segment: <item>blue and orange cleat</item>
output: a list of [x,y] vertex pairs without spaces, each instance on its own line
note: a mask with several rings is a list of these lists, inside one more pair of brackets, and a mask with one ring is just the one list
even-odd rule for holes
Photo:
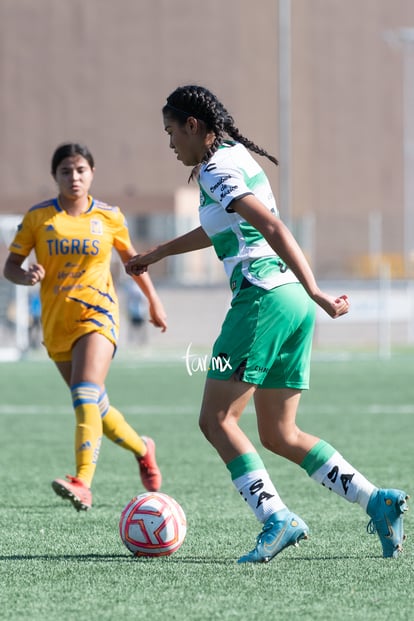
[[402,551],[402,545],[405,538],[403,523],[403,515],[408,509],[407,501],[409,497],[404,491],[396,489],[376,489],[371,496],[367,508],[367,512],[371,519],[367,526],[368,533],[373,534],[377,533],[380,539],[382,546],[384,558],[397,558]]
[[268,562],[287,547],[292,546],[298,546],[300,540],[308,539],[309,528],[304,521],[296,515],[287,509],[282,509],[276,513],[272,514],[264,524],[261,532],[258,536],[256,546],[252,551],[239,558],[238,563],[263,563]]

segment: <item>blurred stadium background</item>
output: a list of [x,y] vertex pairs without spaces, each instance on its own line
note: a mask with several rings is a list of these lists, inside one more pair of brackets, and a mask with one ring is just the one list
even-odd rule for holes
[[[159,113],[167,95],[179,84],[200,83],[215,91],[231,112],[242,132],[280,159],[279,169],[260,157],[275,190],[282,218],[291,226],[306,253],[321,284],[336,293],[349,293],[353,305],[351,315],[336,323],[319,314],[315,341],[316,347],[346,350],[371,348],[381,356],[389,356],[395,347],[414,345],[414,7],[412,0],[260,0],[257,4],[247,0],[176,0],[116,1],[0,0],[0,159],[0,258],[3,264],[8,244],[20,215],[35,203],[54,195],[55,188],[49,172],[51,155],[58,144],[67,140],[84,141],[93,152],[97,165],[93,195],[121,207],[126,214],[136,247],[145,248],[197,225],[197,190],[187,183],[188,171],[171,156]],[[170,327],[166,335],[128,321],[128,285],[120,263],[113,263],[124,314],[121,348],[136,344],[147,349],[184,350],[191,343],[206,348],[214,338],[230,298],[221,266],[210,249],[160,263],[151,272],[169,313]],[[0,341],[4,359],[28,348],[29,292],[24,288],[16,288],[0,278]]]

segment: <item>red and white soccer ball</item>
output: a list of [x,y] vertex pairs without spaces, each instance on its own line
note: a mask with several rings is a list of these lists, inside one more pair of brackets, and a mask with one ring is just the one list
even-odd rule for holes
[[128,550],[136,556],[157,557],[170,555],[179,549],[185,539],[187,526],[185,513],[179,503],[166,494],[157,492],[146,492],[135,497],[126,505],[120,517],[119,528],[121,538]]

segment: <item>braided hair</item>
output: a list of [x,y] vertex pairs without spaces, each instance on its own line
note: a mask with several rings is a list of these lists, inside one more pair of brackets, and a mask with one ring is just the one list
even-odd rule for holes
[[167,104],[162,108],[162,113],[183,123],[191,116],[204,122],[208,131],[214,132],[215,140],[205,154],[197,169],[208,161],[224,141],[227,136],[244,145],[247,149],[267,158],[277,166],[279,161],[273,156],[240,133],[239,129],[235,125],[234,120],[223,105],[212,92],[203,87],[194,85],[179,86],[167,99]]

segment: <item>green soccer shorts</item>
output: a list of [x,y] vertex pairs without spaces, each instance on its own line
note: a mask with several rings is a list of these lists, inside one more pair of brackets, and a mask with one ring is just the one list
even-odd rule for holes
[[233,300],[222,326],[221,332],[214,345],[207,377],[222,380],[234,379],[258,385],[264,388],[280,388],[309,389],[310,361],[315,318],[315,305],[300,283],[293,283],[280,286],[269,291],[253,286],[243,287]]

